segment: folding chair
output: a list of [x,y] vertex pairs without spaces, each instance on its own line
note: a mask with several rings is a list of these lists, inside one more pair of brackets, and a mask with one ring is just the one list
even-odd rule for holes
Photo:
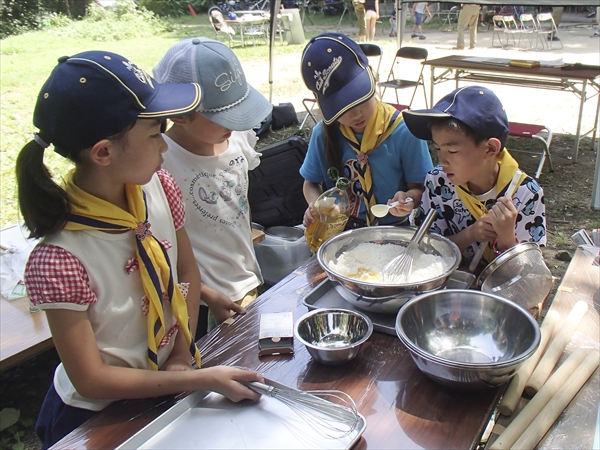
[[564,48],[561,40],[554,41],[552,38],[558,35],[558,29],[551,14],[552,13],[541,13],[536,16],[538,27],[538,36],[539,40],[543,47],[545,47],[550,50],[552,49],[553,42],[558,42],[560,45],[560,49]]
[[301,101],[306,111],[306,114],[299,126],[299,131],[303,128],[309,118],[314,122],[314,125],[316,125],[320,119],[318,117],[320,114],[318,104],[316,97],[310,98],[305,98]]
[[[408,107],[412,105],[417,89],[421,86],[423,90],[425,101],[425,107],[428,108],[428,103],[423,74],[424,66],[422,63],[427,60],[428,52],[426,49],[417,47],[401,47],[396,53],[386,81],[379,83],[380,87],[384,87],[381,95],[382,99],[387,88],[394,89],[396,97],[396,103],[400,104],[398,94],[398,90],[408,88],[413,88],[413,93]],[[396,72],[398,75],[406,73],[407,68],[404,64],[405,60],[411,60],[420,61],[420,68],[418,77],[415,79],[404,79],[396,78]],[[400,61],[404,62],[402,68],[400,66]],[[398,67],[395,73],[394,67]]]
[[520,19],[521,26],[520,29],[520,36],[529,38],[530,48],[532,49],[534,48],[533,43],[535,39],[536,45],[536,49],[538,40],[537,31],[537,24],[532,14],[521,14]]
[[380,69],[382,58],[382,49],[379,45],[368,43],[359,43],[359,45],[367,57],[375,59],[375,65],[371,64],[370,65],[373,70],[373,74],[374,74],[380,96],[381,94],[379,86],[380,76]]
[[[514,16],[510,15],[511,16],[503,16],[502,20],[504,27],[505,43],[507,47],[509,43],[509,37],[512,37],[513,46],[517,48],[520,43],[520,39],[521,31],[520,27],[518,26]],[[519,38],[519,42],[516,41],[516,36],[520,37]]]
[[506,37],[504,33],[504,24],[502,15],[494,15],[492,18],[493,29],[492,40],[492,47],[498,47],[494,45],[495,38],[497,37],[501,48],[503,48],[507,45],[504,42],[504,38]]
[[[542,171],[546,158],[548,159],[550,172],[554,172],[550,151],[549,150],[552,138],[552,132],[548,127],[539,125],[514,122],[509,122],[509,135],[511,136],[537,139],[543,143],[543,149],[537,169],[535,173],[535,178],[538,179]],[[527,150],[519,150],[511,149],[510,151],[538,154],[540,153]]]

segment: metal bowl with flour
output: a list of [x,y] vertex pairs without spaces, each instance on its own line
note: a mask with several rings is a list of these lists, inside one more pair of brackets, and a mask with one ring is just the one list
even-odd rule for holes
[[381,245],[394,244],[405,248],[416,231],[413,227],[375,226],[346,231],[329,239],[322,244],[317,253],[317,260],[330,279],[339,283],[350,294],[344,298],[360,309],[381,313],[397,313],[400,307],[411,298],[422,293],[433,291],[444,287],[450,276],[460,264],[461,256],[459,249],[452,241],[440,235],[432,233],[426,234],[420,246],[422,252],[444,260],[445,268],[442,273],[431,278],[418,281],[399,284],[387,284],[382,281],[362,281],[355,278],[350,278],[336,267],[339,259],[345,252],[349,252],[364,243],[371,243]]

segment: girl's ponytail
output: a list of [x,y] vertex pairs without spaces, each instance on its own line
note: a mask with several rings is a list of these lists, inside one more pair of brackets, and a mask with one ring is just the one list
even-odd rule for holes
[[16,167],[19,206],[26,226],[30,231],[30,238],[40,238],[59,231],[67,221],[70,213],[70,204],[69,199],[65,191],[53,181],[49,172],[43,161],[43,157],[45,148],[44,141],[36,135],[34,140],[25,145],[18,155]]

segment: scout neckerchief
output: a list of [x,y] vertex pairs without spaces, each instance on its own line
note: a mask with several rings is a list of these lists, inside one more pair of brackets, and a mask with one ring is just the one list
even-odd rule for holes
[[[498,154],[496,159],[500,166],[498,177],[495,187],[497,195],[507,188],[519,167],[517,162],[509,153],[506,148]],[[485,215],[488,211],[487,207],[473,194],[469,191],[468,186],[465,184],[457,187],[457,193],[460,199],[475,219]],[[484,256],[487,261],[492,261],[495,256],[489,245],[484,252]],[[518,187],[528,175],[522,173],[517,185]]]
[[375,111],[367,123],[360,143],[351,127],[340,124],[339,126],[342,133],[349,143],[351,147],[357,154],[357,160],[359,164],[358,173],[359,179],[363,192],[363,198],[366,208],[366,217],[367,227],[375,219],[371,212],[371,207],[376,204],[376,200],[373,194],[372,177],[370,166],[368,160],[368,154],[373,150],[390,135],[402,120],[402,116],[396,108],[386,103],[377,101]]
[[136,254],[144,291],[149,300],[149,309],[147,317],[148,343],[148,358],[151,369],[158,370],[158,347],[166,333],[163,303],[163,296],[170,301],[173,313],[186,340],[192,355],[200,367],[200,354],[191,337],[186,302],[179,288],[174,282],[171,265],[166,250],[150,230],[145,195],[140,185],[125,185],[126,193],[130,213],[106,201],[87,193],[75,185],[73,178],[74,170],[67,177],[65,189],[71,201],[71,216],[64,228],[68,230],[85,230],[118,231],[134,230],[136,238]]

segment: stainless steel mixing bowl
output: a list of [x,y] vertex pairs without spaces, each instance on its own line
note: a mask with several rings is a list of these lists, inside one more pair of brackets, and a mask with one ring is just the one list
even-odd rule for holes
[[416,283],[388,284],[381,282],[368,282],[349,278],[339,273],[331,267],[331,262],[335,263],[342,254],[355,248],[360,244],[367,242],[382,244],[396,244],[406,247],[416,230],[409,227],[383,226],[375,226],[346,231],[329,239],[322,244],[317,253],[318,262],[331,280],[339,282],[341,286],[348,290],[350,295],[343,297],[355,306],[363,310],[381,313],[397,313],[400,307],[411,298],[422,293],[434,291],[443,287],[450,276],[460,264],[461,258],[460,250],[454,243],[445,237],[432,233],[426,234],[420,246],[426,253],[434,254],[444,258],[451,262],[446,272],[437,277]]
[[437,382],[450,387],[473,390],[501,385],[509,380],[524,361],[528,359],[539,346],[540,332],[537,322],[526,310],[509,300],[499,296],[472,290],[455,290],[447,289],[417,296],[405,304],[398,313],[395,326],[397,335],[409,350],[413,359],[421,371]]
[[365,315],[355,311],[340,309],[321,308],[312,311],[302,316],[295,324],[295,337],[305,345],[310,355],[317,361],[326,365],[339,365],[350,361],[358,355],[361,346],[371,335],[373,331],[372,321]]

